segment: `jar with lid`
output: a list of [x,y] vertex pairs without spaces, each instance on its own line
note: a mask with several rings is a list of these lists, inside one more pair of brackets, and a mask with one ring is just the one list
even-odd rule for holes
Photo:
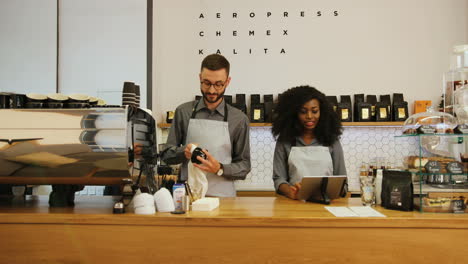
[[445,95],[444,100],[444,112],[454,113],[455,97],[455,92],[464,86],[468,85],[468,45],[457,45],[459,46],[454,46],[451,58],[450,66],[450,70],[444,73],[443,79]]
[[361,201],[363,205],[368,206],[376,205],[375,204],[375,177],[370,172],[372,171],[372,167],[368,167],[366,163],[362,163],[360,169],[360,177],[359,175],[360,181]]
[[453,53],[455,57],[456,63],[456,69],[461,69],[463,68],[468,69],[468,45],[457,45],[459,46],[454,46]]
[[[454,93],[454,106],[453,106],[458,122],[458,126],[456,130],[456,132],[466,134],[464,133],[468,133],[468,83],[467,85],[466,80],[467,79],[463,80],[463,85],[457,88],[457,89]],[[468,77],[468,68],[467,68],[463,75],[463,77]]]

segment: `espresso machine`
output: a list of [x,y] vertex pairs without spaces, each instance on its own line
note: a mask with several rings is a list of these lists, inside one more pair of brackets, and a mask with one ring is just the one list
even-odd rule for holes
[[[157,157],[155,120],[150,114],[139,108],[132,106],[123,107],[101,107],[77,109],[54,109],[50,108],[32,109],[0,109],[0,184],[19,185],[57,185],[61,186],[108,185],[122,185],[124,203],[128,203],[132,196],[135,189],[141,184],[138,177],[133,175],[141,175],[138,170],[144,170],[147,178],[145,183],[150,190],[155,191],[154,173]],[[142,155],[135,156],[135,147],[143,147]]]

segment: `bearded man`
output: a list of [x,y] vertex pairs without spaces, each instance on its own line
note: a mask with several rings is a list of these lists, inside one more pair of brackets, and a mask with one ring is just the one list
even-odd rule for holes
[[191,151],[193,143],[200,147],[206,155],[206,159],[198,158],[201,164],[192,164],[207,173],[208,185],[207,196],[226,197],[236,197],[236,192],[233,180],[244,180],[251,169],[249,137],[249,119],[243,112],[225,102],[224,94],[231,80],[230,73],[230,64],[224,56],[216,54],[206,56],[201,64],[201,68],[199,76],[202,99],[185,103],[177,107],[167,141],[167,149],[163,152],[162,160],[168,164],[181,164],[179,179],[185,181],[188,177],[188,163],[191,158]]

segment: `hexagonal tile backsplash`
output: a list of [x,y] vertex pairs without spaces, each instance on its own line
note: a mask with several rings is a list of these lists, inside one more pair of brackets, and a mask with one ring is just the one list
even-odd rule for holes
[[[348,177],[349,190],[353,192],[359,192],[359,169],[362,162],[369,162],[378,157],[384,159],[387,165],[396,166],[401,166],[405,156],[418,154],[417,141],[413,138],[402,137],[396,138],[395,136],[401,134],[399,127],[345,127],[343,134],[341,138],[341,143],[343,147]],[[252,168],[245,181],[236,181],[236,186],[237,190],[264,191],[273,191],[272,170],[273,155],[276,142],[271,133],[271,127],[251,127],[251,160]],[[82,195],[98,195],[102,194],[103,186],[88,186],[78,194]],[[161,132],[161,141],[165,143],[169,129],[162,129],[157,132]]]
[[[417,142],[412,138],[395,138],[395,136],[401,134],[399,127],[345,127],[343,134],[341,138],[341,143],[343,147],[348,177],[349,190],[355,192],[359,192],[359,169],[362,162],[370,162],[377,157],[385,161],[387,165],[396,166],[401,166],[403,161],[404,156],[413,155],[417,155]],[[251,127],[251,157],[252,169],[245,181],[236,181],[236,186],[238,190],[260,190],[269,191],[274,190],[272,178],[272,169],[273,155],[276,142],[272,136],[270,127]]]

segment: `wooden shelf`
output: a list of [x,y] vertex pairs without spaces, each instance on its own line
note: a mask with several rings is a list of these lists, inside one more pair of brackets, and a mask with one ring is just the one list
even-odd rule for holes
[[355,127],[360,126],[369,127],[367,126],[376,127],[399,127],[403,126],[404,122],[344,122],[341,124],[345,127]]
[[[400,127],[405,123],[403,122],[344,122],[342,123],[344,127]],[[252,127],[270,127],[273,125],[270,123],[250,123],[251,128]],[[160,128],[170,128],[172,124],[164,123],[159,123],[158,126]]]

